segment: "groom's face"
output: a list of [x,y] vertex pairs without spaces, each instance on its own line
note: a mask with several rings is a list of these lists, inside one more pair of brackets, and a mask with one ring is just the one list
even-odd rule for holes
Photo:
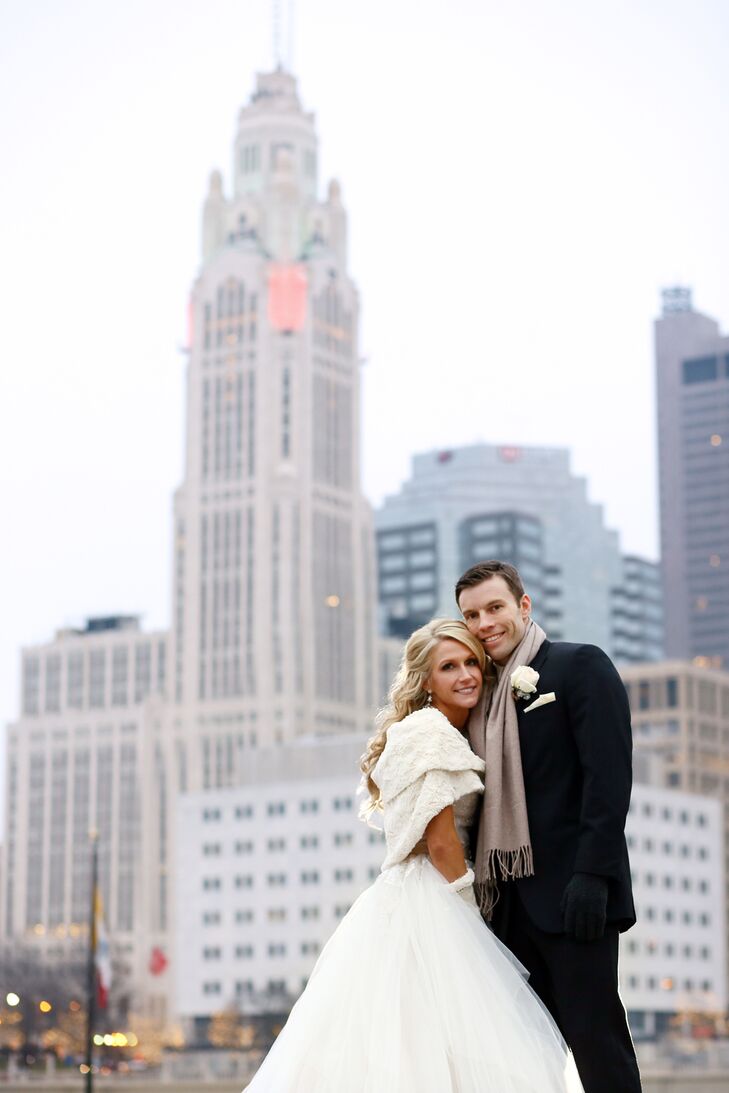
[[502,576],[496,575],[474,586],[463,590],[459,598],[459,605],[468,629],[482,644],[486,653],[497,664],[505,663],[524,635],[531,608],[530,596],[525,595],[518,601]]

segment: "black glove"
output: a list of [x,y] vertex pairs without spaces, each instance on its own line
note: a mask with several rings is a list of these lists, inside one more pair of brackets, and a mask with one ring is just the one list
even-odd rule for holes
[[608,880],[604,877],[590,873],[576,872],[565,888],[560,907],[564,932],[579,942],[587,942],[599,940],[604,936],[608,895]]

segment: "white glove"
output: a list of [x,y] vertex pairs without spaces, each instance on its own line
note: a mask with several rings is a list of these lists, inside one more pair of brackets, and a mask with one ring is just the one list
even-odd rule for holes
[[459,895],[464,901],[473,907],[478,910],[478,905],[475,897],[474,888],[475,875],[473,869],[468,868],[465,874],[448,884],[448,888]]

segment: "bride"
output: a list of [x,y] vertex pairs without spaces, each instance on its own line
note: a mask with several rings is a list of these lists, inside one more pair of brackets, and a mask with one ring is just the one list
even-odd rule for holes
[[287,1022],[246,1093],[582,1093],[573,1061],[552,1018],[527,983],[525,970],[482,922],[474,893],[474,875],[469,863],[468,833],[483,792],[484,762],[471,751],[464,734],[468,713],[479,702],[486,660],[481,645],[461,622],[437,618],[411,635],[378,728],[362,758],[363,783],[369,795],[362,816],[382,812],[387,852],[379,879],[359,897],[324,948],[306,988],[293,1009]]

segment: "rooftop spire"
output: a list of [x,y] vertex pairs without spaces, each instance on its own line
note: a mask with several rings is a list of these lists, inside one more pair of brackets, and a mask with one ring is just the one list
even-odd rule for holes
[[276,70],[285,70],[289,72],[293,70],[294,13],[294,0],[272,0],[272,27],[273,65]]

